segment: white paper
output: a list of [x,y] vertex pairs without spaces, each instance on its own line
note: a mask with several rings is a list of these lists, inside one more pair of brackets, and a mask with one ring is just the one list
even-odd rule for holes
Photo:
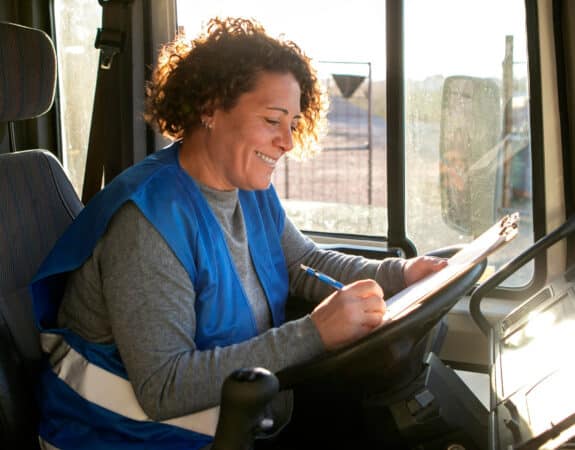
[[455,254],[449,258],[447,266],[439,271],[428,276],[409,286],[385,301],[387,309],[382,324],[399,318],[415,308],[427,298],[456,278],[462,275],[470,268],[484,259],[494,251],[514,238],[517,234],[518,229],[519,213],[505,216],[490,228]]

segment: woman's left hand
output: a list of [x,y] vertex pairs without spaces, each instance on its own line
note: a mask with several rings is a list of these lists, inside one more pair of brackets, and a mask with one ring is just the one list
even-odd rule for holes
[[403,271],[404,279],[406,286],[410,285],[430,274],[437,272],[447,265],[447,259],[431,256],[420,256],[408,259]]

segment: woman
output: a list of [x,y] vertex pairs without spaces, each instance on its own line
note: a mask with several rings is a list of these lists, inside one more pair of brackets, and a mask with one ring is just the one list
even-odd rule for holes
[[[32,287],[43,346],[51,361],[43,376],[41,440],[54,448],[201,448],[210,442],[217,420],[220,389],[225,377],[240,367],[262,366],[274,372],[353,342],[378,326],[385,311],[384,290],[388,296],[446,264],[441,260],[426,257],[377,261],[321,250],[288,220],[270,182],[277,161],[298,146],[300,154],[316,145],[326,108],[317,78],[309,60],[294,43],[270,38],[259,24],[245,19],[212,19],[206,33],[191,42],[179,38],[164,48],[148,88],[147,121],[175,142],[122,173],[89,203],[64,235],[38,273]],[[318,303],[311,315],[285,323],[284,310],[289,293]],[[284,392],[272,404],[275,429],[280,429],[290,418],[292,397]],[[300,264],[310,265],[344,282],[344,288],[336,291],[301,272]]]

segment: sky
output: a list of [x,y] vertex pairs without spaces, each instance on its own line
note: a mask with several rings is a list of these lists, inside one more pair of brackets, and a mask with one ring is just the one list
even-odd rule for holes
[[[505,48],[505,35],[514,34],[514,60],[525,63],[524,17],[524,0],[405,0],[406,31],[405,38],[405,65],[408,78],[421,79],[438,74],[447,75],[461,74],[488,77],[500,77]],[[373,80],[385,79],[385,2],[381,0],[291,0],[287,2],[264,2],[260,0],[178,0],[178,21],[190,36],[196,35],[207,20],[215,15],[253,17],[260,21],[269,33],[276,36],[283,35],[297,43],[315,61],[343,61],[356,63],[371,62]],[[365,64],[346,64],[344,70],[348,73],[363,73],[367,70]]]

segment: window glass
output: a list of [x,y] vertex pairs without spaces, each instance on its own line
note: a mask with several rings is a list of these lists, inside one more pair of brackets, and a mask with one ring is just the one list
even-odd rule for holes
[[58,58],[58,81],[61,118],[61,135],[63,151],[63,164],[77,193],[81,195],[87,151],[94,97],[99,52],[94,46],[97,29],[101,26],[101,7],[97,1],[89,0],[54,0],[54,6],[57,54]]
[[[497,1],[459,0],[405,0],[405,67],[406,212],[407,234],[421,253],[442,247],[470,241],[507,212],[519,211],[521,215],[520,236],[489,260],[492,271],[533,242],[529,101],[524,3],[520,0]],[[178,23],[189,36],[195,35],[209,18],[216,15],[256,17],[273,35],[283,34],[298,43],[315,62],[330,98],[329,132],[320,155],[311,161],[299,162],[287,159],[277,168],[273,181],[292,220],[303,230],[385,237],[387,226],[386,161],[385,2],[364,0],[355,2],[292,2],[290,9],[280,9],[258,3],[215,0],[205,4],[178,2]],[[515,286],[522,285],[530,279],[534,267],[528,265],[507,283]]]
[[214,0],[207,2],[194,2],[179,0],[178,5],[178,25],[189,37],[194,37],[211,16],[238,16],[255,18],[274,36],[283,35],[296,43],[312,58],[330,97],[329,131],[320,154],[313,159],[301,162],[285,158],[276,169],[273,182],[290,217],[299,228],[306,230],[384,236],[387,230],[385,161],[385,2],[377,0],[337,1],[320,1],[294,0],[287,6],[279,8],[275,4],[256,1]]
[[[519,236],[509,245],[489,259],[491,271],[533,243],[529,99],[524,0],[440,0],[405,0],[405,27],[406,127],[406,208],[408,237],[414,242],[420,253],[451,244],[470,241],[506,213],[519,210],[521,219]],[[524,285],[530,278],[534,267],[528,265],[505,283],[515,286]]]

